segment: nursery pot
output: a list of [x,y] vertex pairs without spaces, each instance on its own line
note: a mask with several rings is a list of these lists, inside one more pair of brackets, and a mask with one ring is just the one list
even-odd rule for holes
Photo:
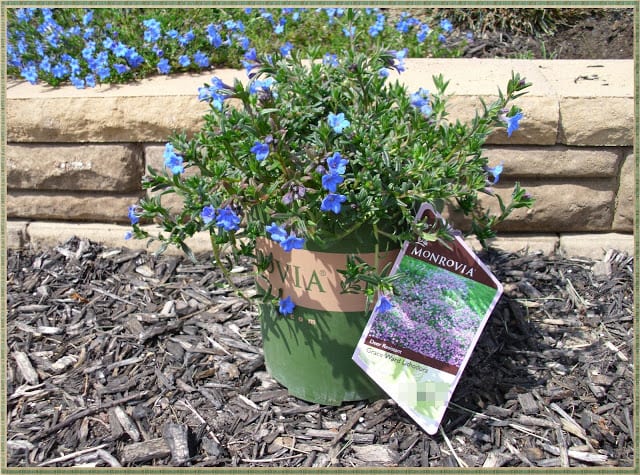
[[[256,243],[258,254],[271,259],[269,267],[257,280],[258,289],[276,298],[290,297],[296,306],[292,314],[282,316],[277,305],[268,302],[260,304],[261,328],[266,369],[272,377],[289,390],[290,394],[306,401],[327,405],[339,405],[344,401],[364,400],[382,396],[382,391],[352,360],[353,353],[370,315],[371,305],[363,294],[343,294],[341,284],[343,277],[338,271],[346,268],[347,257],[354,254],[374,266],[376,254],[371,232],[363,239],[345,239],[321,251],[307,248],[285,252],[277,242],[260,238]],[[399,249],[388,249],[388,242],[378,254],[379,268],[394,260]]]

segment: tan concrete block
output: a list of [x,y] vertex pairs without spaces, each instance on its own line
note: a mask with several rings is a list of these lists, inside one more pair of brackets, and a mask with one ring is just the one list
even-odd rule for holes
[[8,144],[6,150],[7,183],[8,189],[67,190],[131,192],[142,190],[140,183],[142,172],[142,154],[140,148],[134,144],[118,145],[62,145],[61,144]]
[[60,194],[48,192],[27,192],[9,191],[7,195],[7,206],[6,210],[8,218],[43,220],[53,220],[103,222],[129,222],[127,214],[129,206],[137,202],[139,195],[113,195],[109,196],[78,193],[70,193]]
[[[557,249],[559,245],[559,237],[554,234],[508,234],[502,234],[487,241],[489,246],[507,252],[517,253],[522,252],[526,254],[540,252],[546,255],[553,254]],[[476,252],[480,251],[482,247],[479,241],[475,237],[471,237],[465,240]]]
[[510,176],[517,179],[524,178],[561,178],[565,179],[580,178],[593,178],[616,177],[621,159],[620,148],[609,147],[605,148],[556,146],[550,147],[524,147],[520,146],[508,147],[489,146],[485,148],[485,155],[489,161],[489,165],[493,167],[503,161],[503,176]]
[[[7,99],[7,136],[9,142],[160,142],[176,131],[196,132],[201,127],[203,114],[208,110],[208,104],[197,101],[198,88],[205,83],[210,83],[213,73],[163,76],[144,79],[131,85],[107,85],[79,90],[71,86],[58,88],[11,81]],[[235,77],[246,81],[246,76],[243,71],[227,70],[216,70],[214,75],[231,84]]]
[[441,59],[429,58],[428,60],[420,59],[406,59],[406,72],[391,75],[391,79],[397,79],[408,87],[409,92],[413,92],[423,87],[435,93],[435,86],[431,77],[441,74],[449,83],[446,93],[449,95],[447,105],[450,120],[470,121],[474,116],[476,111],[482,112],[481,97],[487,105],[496,100],[498,90],[506,91],[507,84],[513,72],[519,73],[526,81],[532,83],[525,95],[513,102],[522,108],[525,118],[520,122],[521,127],[509,137],[503,128],[488,136],[487,143],[494,144],[525,144],[552,145],[556,143],[559,120],[558,101],[554,94],[550,93],[549,82],[530,61],[506,59]]
[[532,84],[527,90],[529,95],[538,96],[544,96],[548,94],[550,89],[550,82],[540,71],[539,66],[528,60],[508,59],[468,58],[464,59],[456,58],[431,58],[425,59],[409,58],[405,61],[406,71],[400,74],[394,73],[389,76],[392,80],[397,78],[406,84],[411,93],[422,87],[435,91],[431,77],[442,74],[443,78],[450,82],[446,93],[455,95],[496,96],[499,87],[504,93],[513,71]]
[[632,146],[634,141],[634,99],[626,97],[597,97],[593,98],[575,97],[560,98],[560,109],[561,121],[559,131],[558,142],[567,145],[594,146]]
[[588,59],[586,60],[539,60],[531,61],[531,65],[548,81],[550,87],[558,97],[584,97],[589,98],[605,96],[610,97],[634,97],[634,60],[620,60]]
[[[159,171],[164,169],[164,159],[163,154],[165,149],[165,145],[148,145],[144,147],[145,163],[145,173],[148,173],[148,168],[149,166]],[[182,209],[184,201],[180,196],[175,193],[168,193],[160,197],[160,201],[162,205],[172,212],[178,212]],[[188,177],[197,174],[197,169],[193,168],[187,168],[183,176]],[[155,192],[151,190],[147,190],[147,196],[150,197],[160,195],[160,191]],[[167,170],[168,176],[172,176],[171,170]]]
[[597,260],[602,259],[609,249],[625,252],[630,255],[634,255],[634,238],[633,234],[614,233],[590,234],[568,234],[560,234],[560,251],[566,255],[584,257]]
[[616,206],[612,226],[612,230],[618,232],[635,232],[634,219],[637,199],[636,190],[637,177],[635,172],[637,167],[636,157],[632,151],[626,155],[620,170],[619,184],[616,197]]
[[[520,123],[520,128],[509,137],[505,128],[499,128],[487,137],[486,144],[499,144],[520,145],[524,144],[543,145],[554,145],[557,139],[559,116],[557,100],[553,97],[523,96],[514,103],[522,108],[524,116]],[[477,96],[454,96],[448,99],[447,108],[451,122],[458,120],[468,123],[472,120],[476,112],[481,113],[481,104]],[[494,101],[496,97],[484,97],[487,103]]]
[[8,137],[12,142],[151,142],[161,140],[173,133],[185,130],[192,132],[200,128],[206,107],[203,103],[199,103],[195,96],[126,97],[36,98],[9,102],[7,110]]
[[6,223],[7,234],[6,239],[6,247],[10,249],[19,249],[24,247],[28,241],[27,229],[29,221],[9,220]]
[[[524,208],[516,209],[505,221],[496,227],[500,235],[505,232],[514,233],[531,233],[586,232],[609,231],[613,216],[615,179],[605,179],[601,180],[587,179],[564,183],[547,183],[536,181],[520,180],[522,187],[536,199],[532,209]],[[507,204],[510,202],[513,182],[505,179],[494,189]],[[455,226],[463,230],[469,230],[469,221],[458,213],[452,213],[447,208],[446,215],[451,217]],[[481,194],[481,203],[495,214],[500,211],[496,198]]]
[[[96,224],[84,224],[65,222],[56,222],[36,221],[29,225],[30,244],[37,248],[53,247],[75,236],[82,239],[87,239],[101,244],[107,247],[123,247],[133,249],[142,249],[149,252],[155,252],[160,247],[156,241],[147,247],[147,240],[125,239],[126,232],[131,230],[130,226],[122,225]],[[211,249],[208,233],[198,233],[186,241],[194,253],[210,253]],[[174,246],[169,246],[164,254],[181,255],[182,251]],[[150,232],[156,232],[160,229],[156,226],[142,226]]]

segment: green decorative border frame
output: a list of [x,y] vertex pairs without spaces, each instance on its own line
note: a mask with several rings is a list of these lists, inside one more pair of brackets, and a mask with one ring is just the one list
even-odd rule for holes
[[639,429],[640,409],[640,398],[638,393],[640,342],[638,327],[640,300],[638,296],[640,276],[637,260],[640,255],[640,235],[634,233],[634,313],[636,317],[634,324],[634,381],[635,397],[633,406],[634,424],[634,466],[629,468],[605,467],[583,468],[548,468],[530,469],[510,468],[490,469],[474,468],[470,469],[452,468],[366,468],[350,469],[346,468],[294,469],[262,468],[188,468],[156,467],[112,469],[106,468],[93,469],[77,468],[7,468],[7,413],[6,409],[7,373],[7,337],[6,249],[7,237],[6,210],[6,170],[5,166],[6,134],[6,42],[7,8],[30,7],[199,7],[233,8],[246,7],[388,7],[405,8],[428,7],[455,8],[493,7],[530,8],[634,8],[634,42],[636,46],[634,53],[635,141],[635,227],[640,225],[639,195],[640,191],[640,155],[638,150],[640,143],[640,73],[638,45],[640,45],[640,8],[635,0],[601,1],[594,0],[548,1],[533,0],[529,1],[406,1],[389,2],[356,0],[348,2],[329,2],[252,1],[244,2],[221,0],[215,1],[83,1],[32,1],[4,0],[0,6],[0,163],[0,405],[0,474],[117,474],[130,473],[143,474],[230,473],[290,474],[305,473],[313,474],[424,473],[471,473],[484,474],[491,473],[522,474],[538,473],[569,474],[640,473],[640,433]]

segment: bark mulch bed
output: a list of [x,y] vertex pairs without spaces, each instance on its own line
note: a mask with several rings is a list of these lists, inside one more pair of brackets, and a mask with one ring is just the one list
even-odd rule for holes
[[[491,253],[481,256],[505,286],[505,293],[492,315],[436,436],[428,436],[391,400],[348,403],[340,407],[317,406],[292,397],[266,373],[261,352],[259,321],[255,308],[234,296],[221,282],[220,272],[203,258],[198,265],[178,256],[155,257],[142,251],[108,248],[74,238],[53,249],[7,251],[7,375],[8,467],[179,466],[234,467],[590,467],[633,466],[635,427],[633,423],[633,258],[612,250],[599,262],[556,255]],[[252,288],[250,263],[233,271],[240,286]]]

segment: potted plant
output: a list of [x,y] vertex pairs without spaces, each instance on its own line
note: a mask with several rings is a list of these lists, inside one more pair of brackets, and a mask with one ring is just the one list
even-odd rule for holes
[[[495,234],[494,226],[506,218],[514,208],[532,205],[532,198],[516,183],[510,203],[504,203],[490,188],[498,179],[502,167],[489,168],[481,149],[489,133],[501,127],[509,134],[518,127],[523,112],[511,103],[529,84],[513,73],[504,92],[469,123],[449,122],[446,111],[445,79],[434,76],[436,92],[412,91],[389,77],[389,71],[403,72],[405,51],[388,51],[374,44],[360,50],[354,34],[350,46],[336,54],[313,54],[303,59],[294,49],[263,57],[250,50],[244,62],[250,80],[227,85],[216,78],[198,90],[200,99],[211,103],[201,130],[192,137],[176,134],[165,148],[165,169],[150,169],[143,186],[159,192],[129,207],[134,237],[160,239],[162,251],[171,243],[190,253],[184,239],[203,229],[210,233],[213,257],[227,277],[229,265],[242,256],[252,256],[255,262],[266,367],[292,394],[306,400],[327,404],[375,396],[379,390],[350,359],[379,291],[392,291],[394,279],[387,271],[404,240],[415,238],[447,240],[452,230],[443,223],[429,227],[413,218],[421,203],[450,204],[470,218],[470,230],[482,242]],[[165,194],[179,194],[184,205],[175,213],[161,203]],[[480,193],[496,197],[499,213],[493,215],[480,205]],[[139,220],[157,220],[164,231],[152,237]]]

